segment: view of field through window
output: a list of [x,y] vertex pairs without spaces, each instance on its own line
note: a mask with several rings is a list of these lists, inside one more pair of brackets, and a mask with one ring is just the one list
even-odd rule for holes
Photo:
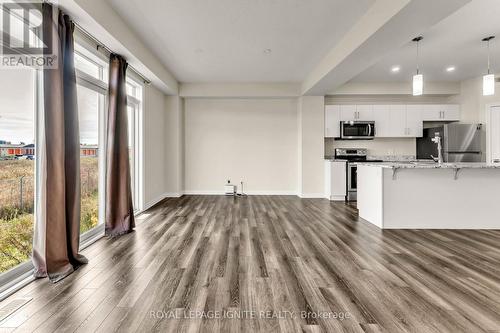
[[18,69],[14,70],[2,70],[0,74],[0,273],[28,260],[31,255],[32,247],[32,238],[34,219],[34,159],[36,155],[34,143],[35,134],[34,127],[35,79],[33,70],[27,69]]
[[[0,274],[30,259],[32,248],[33,227],[35,222],[34,213],[35,183],[35,170],[36,148],[35,144],[34,77],[32,70],[3,70],[0,79],[0,99],[1,103],[0,112]],[[97,225],[99,221],[98,190],[99,180],[99,162],[98,130],[99,108],[101,95],[89,89],[78,86],[78,95],[81,144],[80,148],[81,164],[81,233],[88,231]]]

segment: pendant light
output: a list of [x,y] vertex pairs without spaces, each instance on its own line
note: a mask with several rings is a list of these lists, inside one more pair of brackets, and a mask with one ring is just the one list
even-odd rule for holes
[[413,96],[419,96],[423,94],[423,75],[419,73],[419,42],[424,38],[421,36],[417,36],[419,37],[415,37],[412,41],[416,43],[416,73],[413,77]]
[[494,36],[490,36],[482,39],[483,42],[487,42],[487,53],[488,69],[487,74],[483,76],[483,96],[487,96],[494,95],[495,93],[495,81],[494,74],[490,74],[490,40],[494,39],[496,37]]

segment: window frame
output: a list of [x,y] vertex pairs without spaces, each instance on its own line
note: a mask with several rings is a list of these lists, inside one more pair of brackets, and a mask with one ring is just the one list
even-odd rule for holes
[[133,192],[132,194],[135,199],[134,202],[134,213],[136,214],[143,210],[144,177],[143,172],[143,160],[144,162],[143,153],[144,152],[143,145],[143,111],[144,89],[144,83],[134,72],[130,71],[127,74],[126,82],[132,84],[134,88],[134,95],[136,95],[137,89],[139,89],[139,96],[133,96],[127,94],[127,107],[133,107],[133,118],[127,121],[132,122],[134,137],[133,143],[134,163],[134,175],[131,174],[131,181],[133,185]]
[[[107,142],[106,137],[108,97],[109,93],[105,75],[107,64],[103,55],[97,52],[92,52],[94,49],[90,47],[87,40],[81,37],[79,34],[75,33],[75,42],[74,53],[99,67],[99,78],[96,78],[89,74],[79,69],[75,68],[76,84],[98,93],[99,94],[98,109],[98,205],[98,223],[95,227],[80,234],[80,249],[85,248],[100,238],[104,236],[105,226],[105,218],[106,202],[105,198],[106,184],[106,172],[107,168],[106,161],[106,152]],[[85,54],[89,52],[90,56]]]

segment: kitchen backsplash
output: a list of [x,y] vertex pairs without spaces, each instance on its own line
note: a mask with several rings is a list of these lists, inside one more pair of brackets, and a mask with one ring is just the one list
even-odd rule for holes
[[[335,140],[332,138],[325,138],[324,140],[325,156],[333,156],[334,154],[335,148],[364,148],[368,149],[368,155],[373,157],[374,156],[379,157],[376,159],[382,159],[386,160],[385,156],[390,160],[399,160],[410,159],[414,159],[416,154],[416,142],[415,138],[376,138],[373,140]],[[391,157],[398,157],[394,159]]]

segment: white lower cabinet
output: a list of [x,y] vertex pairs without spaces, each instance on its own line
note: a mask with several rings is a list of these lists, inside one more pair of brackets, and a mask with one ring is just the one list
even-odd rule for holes
[[347,165],[346,161],[325,161],[325,195],[327,199],[334,201],[344,201],[347,193],[347,187],[346,189],[347,179]]

